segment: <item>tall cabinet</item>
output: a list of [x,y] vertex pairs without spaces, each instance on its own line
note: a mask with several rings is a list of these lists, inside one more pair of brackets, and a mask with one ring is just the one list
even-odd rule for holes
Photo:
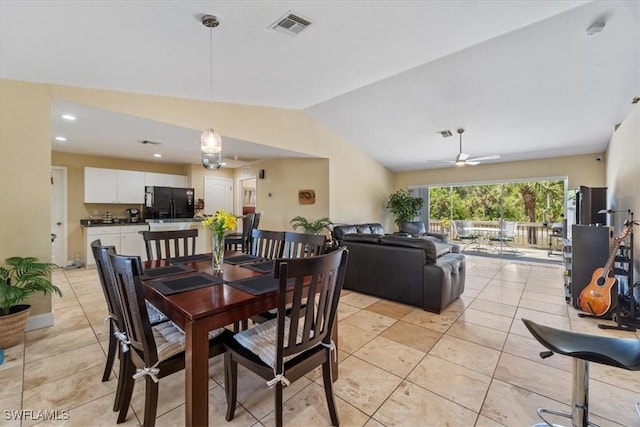
[[609,256],[613,240],[612,232],[612,228],[608,226],[582,225],[573,224],[572,228],[571,251],[571,265],[569,274],[570,278],[570,299],[574,308],[579,308],[578,301],[581,292],[590,282],[594,272],[597,268],[604,267]]

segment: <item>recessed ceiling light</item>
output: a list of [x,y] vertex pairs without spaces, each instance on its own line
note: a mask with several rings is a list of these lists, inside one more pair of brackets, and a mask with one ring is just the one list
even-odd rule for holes
[[153,153],[153,157],[157,158],[161,158],[162,156],[163,155],[159,153],[155,153],[154,155]]
[[61,141],[62,142],[67,141],[67,138],[60,136],[59,136],[55,137],[56,142],[57,141]]
[[65,114],[61,116],[63,119],[71,121],[75,121],[76,119],[76,117],[70,114]]

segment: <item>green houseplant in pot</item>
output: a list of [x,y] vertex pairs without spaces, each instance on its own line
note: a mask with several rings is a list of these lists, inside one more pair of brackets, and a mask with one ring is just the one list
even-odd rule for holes
[[389,196],[386,206],[394,216],[396,225],[400,228],[402,223],[410,221],[417,217],[421,210],[424,204],[424,199],[411,196],[410,192],[400,189]]
[[301,229],[307,234],[318,234],[324,229],[331,231],[330,227],[333,223],[329,219],[328,217],[323,217],[318,219],[312,220],[308,220],[301,216],[295,216],[290,222],[294,229],[294,230]]
[[50,273],[58,267],[51,263],[41,262],[35,257],[12,257],[5,260],[6,265],[0,267],[0,348],[9,348],[22,341],[31,306],[22,303],[31,295],[37,293],[55,293],[62,297],[62,291],[50,282],[49,277]]

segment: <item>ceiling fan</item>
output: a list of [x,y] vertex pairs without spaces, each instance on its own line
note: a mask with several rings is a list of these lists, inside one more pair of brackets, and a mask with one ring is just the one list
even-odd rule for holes
[[470,158],[469,159],[470,155],[462,151],[462,134],[466,131],[462,128],[456,130],[459,135],[459,152],[455,160],[451,161],[443,161],[444,163],[455,164],[456,166],[469,165],[475,165],[479,164],[483,161],[490,160],[495,160],[500,159],[501,155],[491,155],[474,158]]

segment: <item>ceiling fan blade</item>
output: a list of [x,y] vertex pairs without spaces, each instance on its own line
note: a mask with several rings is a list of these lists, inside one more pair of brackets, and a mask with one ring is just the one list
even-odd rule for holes
[[499,155],[487,155],[489,156],[484,156],[471,159],[468,159],[466,163],[473,162],[488,160],[496,160],[501,158],[501,156]]
[[464,165],[477,165],[481,163],[480,161],[476,161],[475,159],[473,160],[469,160],[465,161]]
[[431,163],[435,162],[437,163],[454,164],[455,162],[456,161],[444,160],[426,160],[426,162]]

